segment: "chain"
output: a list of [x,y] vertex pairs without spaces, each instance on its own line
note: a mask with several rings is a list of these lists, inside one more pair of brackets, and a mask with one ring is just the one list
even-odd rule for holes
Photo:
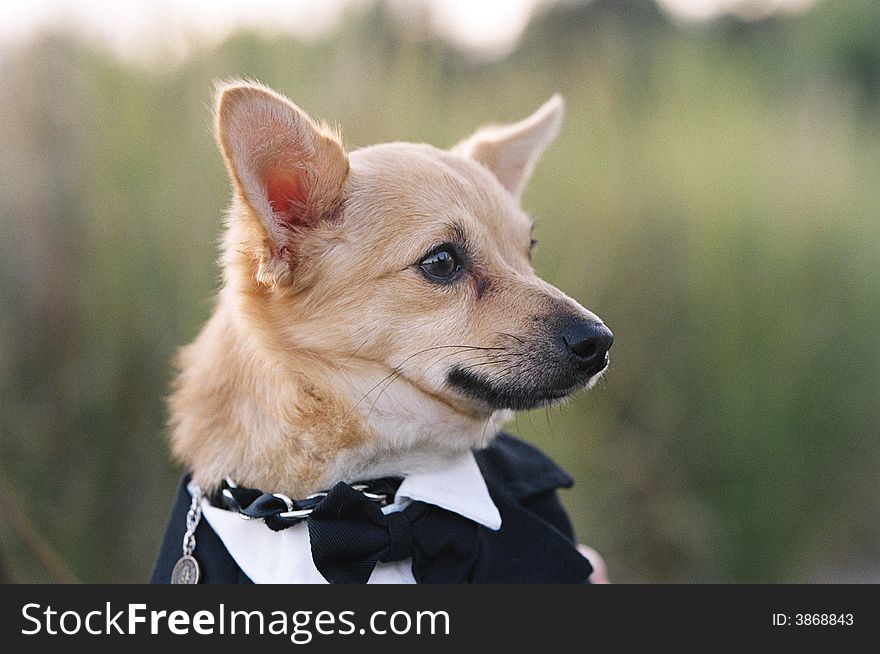
[[201,517],[201,501],[203,497],[203,491],[196,485],[193,491],[192,501],[186,517],[186,532],[183,539],[183,552],[185,556],[191,556],[196,546],[195,532]]
[[[234,491],[239,490],[235,482],[229,478],[225,478],[221,494],[226,508],[238,512],[241,518],[248,520],[264,520],[268,517],[274,517],[293,521],[293,525],[308,517],[328,494],[328,491],[317,492],[301,500],[296,501],[281,493],[264,493],[262,497],[271,496],[283,503],[284,507],[275,509],[264,509],[263,515],[248,514],[248,506],[256,501],[250,501],[247,506],[242,506],[236,498]],[[375,493],[370,491],[370,485],[365,483],[351,485],[352,489],[362,494],[365,498],[381,507],[387,506],[394,493]]]

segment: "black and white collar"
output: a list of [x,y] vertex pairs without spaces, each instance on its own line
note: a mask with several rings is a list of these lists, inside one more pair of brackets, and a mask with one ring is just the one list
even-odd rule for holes
[[[242,520],[237,513],[214,506],[206,500],[202,500],[202,515],[223,542],[232,557],[244,573],[256,583],[327,583],[314,565],[309,544],[309,535],[304,523],[279,531],[272,531],[259,521]],[[434,505],[460,515],[497,532],[502,525],[500,512],[491,497],[482,473],[472,452],[468,451],[407,475],[395,493],[393,502],[382,508],[384,514],[403,510],[413,501]],[[409,560],[389,563],[378,563],[369,583],[414,583]],[[196,489],[191,483],[189,488],[191,495]]]

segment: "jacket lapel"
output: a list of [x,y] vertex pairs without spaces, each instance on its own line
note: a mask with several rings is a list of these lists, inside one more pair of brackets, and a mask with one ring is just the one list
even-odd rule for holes
[[570,523],[557,497],[556,489],[570,487],[574,482],[555,462],[534,447],[505,433],[500,433],[489,447],[475,454],[492,497],[502,516],[501,531],[480,529],[481,550],[473,578],[473,583],[587,583],[593,566],[577,551]]

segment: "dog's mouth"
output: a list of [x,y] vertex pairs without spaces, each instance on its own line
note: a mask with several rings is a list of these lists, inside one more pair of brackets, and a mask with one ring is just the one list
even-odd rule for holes
[[494,409],[527,410],[548,406],[563,400],[579,390],[592,386],[607,367],[609,361],[607,353],[600,365],[589,371],[566,372],[553,375],[530,375],[515,379],[493,378],[489,375],[455,366],[447,374],[447,384],[458,392],[471,400],[475,400]]
[[547,330],[537,338],[516,338],[518,345],[514,348],[505,348],[504,352],[493,360],[465,366],[456,364],[446,374],[446,384],[460,395],[494,409],[526,410],[546,406],[562,400],[577,391],[592,386],[609,365],[609,353],[613,340],[613,334],[602,322],[576,315],[548,320]]

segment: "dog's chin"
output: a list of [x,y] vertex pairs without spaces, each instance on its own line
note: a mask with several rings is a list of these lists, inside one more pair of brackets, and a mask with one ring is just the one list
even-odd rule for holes
[[592,388],[604,370],[591,375],[567,375],[553,383],[544,382],[540,380],[530,383],[517,380],[495,379],[472,371],[454,367],[447,374],[447,384],[459,394],[472,401],[495,410],[508,410],[519,411],[546,407],[563,401],[578,391]]

